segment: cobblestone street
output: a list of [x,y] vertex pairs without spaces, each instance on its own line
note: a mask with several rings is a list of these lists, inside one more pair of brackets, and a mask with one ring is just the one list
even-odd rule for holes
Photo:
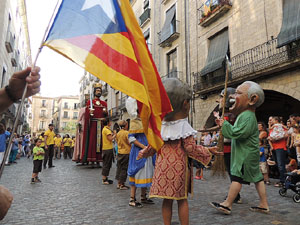
[[[100,182],[101,169],[91,169],[86,166],[79,166],[69,160],[54,160],[55,168],[47,169],[43,170],[39,177],[43,183],[34,184],[30,184],[32,168],[32,159],[23,158],[16,164],[5,168],[0,184],[10,189],[14,196],[14,200],[12,206],[4,220],[0,224],[12,225],[16,224],[21,225],[41,225],[76,224],[80,225],[115,224],[146,224],[157,225],[162,224],[161,209],[161,200],[155,199],[155,205],[146,205],[140,209],[128,206],[129,198],[129,190],[116,190],[116,184],[104,186]],[[244,204],[234,205],[232,215],[227,216],[219,214],[217,211],[209,206],[209,201],[222,201],[226,195],[229,184],[228,179],[223,179],[210,176],[209,169],[204,173],[205,181],[194,180],[194,198],[189,200],[190,212],[190,224],[266,224],[300,224],[299,213],[300,205],[293,202],[292,198],[293,192],[288,189],[288,196],[284,198],[278,195],[278,188],[271,186],[267,186],[267,190],[271,213],[267,215],[251,212],[248,207],[258,205],[258,198],[253,183],[249,186],[244,186],[241,193]],[[179,224],[177,213],[177,205],[175,202],[173,212],[173,225]],[[114,163],[110,178],[114,178],[116,166]],[[137,198],[139,199],[140,192],[138,191]]]

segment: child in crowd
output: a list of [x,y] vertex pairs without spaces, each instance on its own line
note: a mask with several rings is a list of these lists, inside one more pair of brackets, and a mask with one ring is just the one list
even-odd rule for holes
[[42,171],[42,164],[44,159],[44,155],[45,153],[44,149],[40,147],[42,142],[41,138],[36,140],[36,145],[33,149],[33,169],[32,177],[31,182],[33,184],[37,182],[41,182],[41,181],[38,176],[38,173]]
[[[212,157],[212,153],[217,154],[218,147],[205,147],[200,145],[196,145],[195,138],[197,131],[192,128],[188,122],[187,116],[188,118],[190,107],[190,101],[192,97],[192,91],[190,87],[176,78],[164,79],[163,83],[172,105],[174,111],[166,115],[162,124],[161,133],[164,142],[163,146],[158,154],[152,184],[150,191],[150,198],[155,197],[163,199],[162,208],[162,212],[163,220],[165,225],[171,225],[173,200],[177,200],[179,219],[181,224],[189,224],[189,211],[187,198],[189,193],[192,193],[193,183],[193,174],[192,167],[189,163],[189,157],[201,162],[203,165],[207,165],[210,161]],[[148,148],[141,151],[140,156],[141,157],[148,154]]]
[[72,159],[71,150],[72,140],[68,134],[65,134],[65,136],[63,140],[64,148],[63,155],[65,160],[66,159],[67,159],[68,156],[71,160]]
[[102,178],[102,184],[107,185],[111,184],[114,182],[113,181],[108,179],[109,174],[112,164],[114,155],[113,150],[113,140],[115,139],[116,135],[116,134],[112,132],[110,128],[111,126],[111,122],[109,119],[105,119],[103,122],[104,127],[102,131],[102,155],[103,159]]
[[[147,198],[146,194],[147,188],[151,187],[153,174],[154,170],[155,160],[155,156],[151,156],[140,159],[137,157],[140,151],[148,146],[148,141],[144,132],[142,122],[138,115],[137,108],[137,104],[136,99],[128,98],[126,102],[126,107],[127,111],[131,117],[129,133],[128,138],[131,145],[131,149],[129,157],[129,164],[128,169],[129,183],[131,187],[131,190],[129,206],[141,208],[145,204],[154,204],[154,202],[148,198]],[[136,189],[141,187],[141,203],[136,200]]]
[[129,135],[128,128],[128,123],[123,120],[119,122],[119,125],[121,129],[117,134],[116,138],[117,142],[118,149],[117,160],[117,166],[116,179],[118,180],[118,184],[117,188],[121,190],[125,190],[129,189],[129,187],[125,185],[125,184],[127,177],[127,172],[129,159],[130,149],[131,151],[131,146],[128,139],[128,133]]
[[289,156],[288,159],[289,157],[289,164],[286,165],[286,168],[287,172],[291,172],[297,169],[297,161]]
[[265,146],[263,146],[263,140],[259,139],[260,155],[260,161],[259,165],[261,173],[262,173],[264,178],[264,182],[268,185],[270,185],[271,184],[269,180],[268,173],[267,162],[265,154]]

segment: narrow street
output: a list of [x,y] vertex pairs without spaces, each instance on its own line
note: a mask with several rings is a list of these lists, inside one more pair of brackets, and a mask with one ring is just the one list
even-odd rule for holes
[[[21,158],[18,163],[5,168],[4,173],[1,179],[1,184],[10,189],[14,196],[13,204],[6,217],[0,224],[13,225],[54,225],[63,224],[94,225],[101,224],[105,225],[116,224],[146,224],[157,225],[162,224],[161,209],[161,200],[155,199],[155,205],[145,205],[140,209],[128,206],[129,196],[129,190],[116,190],[116,184],[104,186],[100,182],[100,177],[101,169],[91,169],[86,166],[79,166],[69,160],[54,160],[55,168],[43,170],[40,176],[42,183],[34,184],[30,184],[32,168],[32,159]],[[299,209],[300,205],[293,202],[292,198],[293,192],[288,189],[288,196],[284,198],[277,193],[279,189],[272,186],[267,186],[267,190],[271,213],[268,215],[250,212],[249,207],[258,204],[258,197],[253,184],[244,187],[241,192],[243,204],[234,205],[232,215],[227,216],[219,214],[216,210],[210,207],[209,201],[222,201],[226,195],[229,184],[228,180],[210,176],[210,171],[206,170],[204,175],[205,181],[194,180],[194,198],[189,200],[190,212],[190,224],[216,224],[279,224],[294,225],[299,224]],[[172,225],[180,224],[177,214],[177,205],[175,202],[173,212],[173,221]],[[113,178],[116,170],[116,165],[114,163],[110,178]],[[140,192],[138,191],[137,198],[139,199]]]

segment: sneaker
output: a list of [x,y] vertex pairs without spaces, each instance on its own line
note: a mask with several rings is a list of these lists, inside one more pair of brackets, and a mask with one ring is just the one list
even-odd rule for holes
[[31,184],[35,184],[36,182],[34,178],[31,179]]
[[40,182],[38,183],[42,182],[38,177],[35,179],[35,182]]

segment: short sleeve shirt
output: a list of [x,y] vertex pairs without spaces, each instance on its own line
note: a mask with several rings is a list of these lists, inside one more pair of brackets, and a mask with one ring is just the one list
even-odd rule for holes
[[60,147],[61,146],[62,138],[61,137],[59,138],[55,137],[57,138],[54,138],[54,142],[56,146]]
[[106,150],[113,149],[113,142],[109,140],[108,141],[108,137],[107,139],[108,135],[112,135],[112,131],[110,130],[108,126],[105,126],[102,131],[102,150]]
[[47,140],[46,141],[47,145],[54,145],[54,139],[55,133],[49,129],[44,133],[44,136],[47,136]]
[[33,160],[43,160],[44,159],[44,155],[35,155],[39,152],[37,151],[44,152],[44,149],[40,147],[36,146],[33,148],[33,154],[34,156]]
[[129,154],[131,149],[131,145],[129,143],[128,136],[129,132],[125,130],[122,129],[118,132],[117,137],[118,153],[119,154]]

